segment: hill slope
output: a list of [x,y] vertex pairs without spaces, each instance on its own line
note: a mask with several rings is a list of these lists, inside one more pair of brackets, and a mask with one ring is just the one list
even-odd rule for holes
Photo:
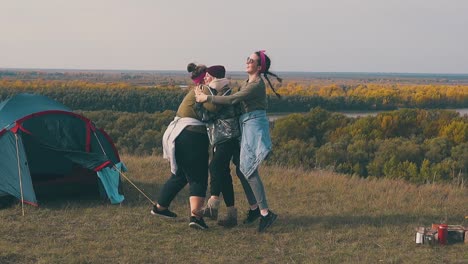
[[[264,166],[260,172],[265,183],[270,206],[280,216],[277,221],[264,235],[256,232],[257,225],[241,225],[232,229],[225,229],[208,220],[210,228],[207,232],[188,229],[188,191],[184,188],[172,205],[172,209],[179,214],[178,220],[172,221],[149,215],[151,204],[124,180],[124,189],[127,201],[119,207],[101,201],[89,200],[47,201],[39,208],[26,207],[26,215],[22,218],[19,204],[0,211],[0,263],[209,263],[433,263],[448,262],[465,263],[468,259],[468,244],[458,244],[441,247],[417,246],[414,242],[414,227],[447,220],[449,224],[461,224],[468,211],[468,190],[443,185],[417,186],[400,181],[382,180],[369,180],[318,171],[307,172],[303,170]],[[123,156],[129,169],[128,176],[155,200],[159,189],[169,175],[169,164],[160,157],[145,157]],[[247,205],[238,180],[234,179],[241,223]]]

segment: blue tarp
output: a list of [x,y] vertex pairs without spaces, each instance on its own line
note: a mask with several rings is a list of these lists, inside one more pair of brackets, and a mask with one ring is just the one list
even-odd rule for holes
[[101,181],[108,196],[112,204],[116,204],[120,203],[124,200],[124,196],[118,193],[118,188],[120,181],[120,171],[124,172],[128,170],[123,163],[119,162],[120,163],[115,164],[115,168],[113,167],[111,168],[107,167],[97,172],[98,176]]

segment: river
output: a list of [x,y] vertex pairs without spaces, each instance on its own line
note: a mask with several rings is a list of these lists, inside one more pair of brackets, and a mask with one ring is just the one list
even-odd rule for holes
[[[368,116],[374,116],[378,114],[379,113],[384,112],[386,111],[337,111],[337,112],[345,115],[345,116],[354,118]],[[268,116],[270,121],[274,121],[277,119],[293,113],[269,113]],[[453,110],[459,113],[463,116],[464,115],[468,115],[468,108],[461,108],[459,109],[445,109],[448,110]]]

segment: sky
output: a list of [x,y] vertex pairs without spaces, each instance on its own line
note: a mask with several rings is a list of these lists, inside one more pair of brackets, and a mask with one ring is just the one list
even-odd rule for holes
[[193,62],[209,65],[222,64],[229,71],[245,71],[245,59],[254,51],[264,49],[272,61],[271,71],[328,72],[391,72],[414,73],[468,73],[468,1],[464,0],[240,0],[225,1],[221,0],[163,0],[0,0],[0,68],[104,69],[117,70],[185,70],[188,63]]

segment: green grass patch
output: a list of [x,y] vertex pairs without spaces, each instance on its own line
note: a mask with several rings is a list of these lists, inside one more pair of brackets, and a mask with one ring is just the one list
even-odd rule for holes
[[[263,234],[257,233],[257,224],[241,225],[231,229],[225,229],[208,220],[209,230],[203,231],[192,230],[188,226],[188,189],[183,189],[170,207],[180,216],[174,220],[163,219],[150,215],[151,204],[128,183],[124,181],[126,200],[122,205],[111,205],[104,201],[92,199],[73,199],[43,202],[39,208],[27,206],[25,216],[21,216],[21,206],[17,204],[0,210],[0,263],[468,263],[468,244],[458,244],[439,246],[415,245],[415,227],[445,221],[451,224],[463,224],[465,214],[468,215],[468,190],[446,185],[424,185],[418,186],[401,181],[366,179],[341,175],[323,171],[308,171],[272,166],[263,166],[260,172],[265,185],[270,206],[279,216],[277,222]],[[129,170],[126,175],[131,179],[152,198],[156,199],[160,187],[170,175],[168,163],[160,157],[123,156]],[[238,179],[234,179],[236,192],[236,204],[240,211],[240,224],[244,217],[243,212],[248,207]],[[221,216],[226,212],[222,207]]]

